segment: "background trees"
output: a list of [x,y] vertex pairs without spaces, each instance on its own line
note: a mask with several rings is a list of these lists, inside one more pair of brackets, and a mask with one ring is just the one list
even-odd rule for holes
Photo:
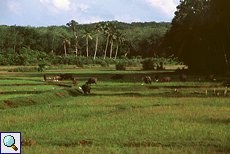
[[230,19],[230,3],[226,0],[182,0],[176,11],[175,16],[172,22],[172,27],[165,36],[163,49],[167,51],[168,55],[173,54],[179,57],[179,59],[189,66],[189,69],[198,71],[219,72],[223,72],[229,70],[230,50],[230,35],[229,31]]
[[[160,51],[160,45],[166,32],[170,27],[170,23],[157,23],[153,22],[143,23],[133,23],[129,24],[115,21],[111,21],[88,24],[79,25],[76,21],[72,20],[64,26],[35,27],[28,26],[24,27],[15,25],[11,26],[0,25],[0,54],[7,53],[6,51],[10,51],[18,53],[20,49],[25,48],[29,48],[36,51],[43,52],[47,54],[64,55],[70,54],[72,55],[77,52],[77,55],[89,56],[93,57],[100,56],[104,56],[104,58],[111,55],[111,57],[123,56],[125,55],[130,58],[134,56],[151,57],[158,55],[163,55]],[[124,41],[121,43],[120,34]],[[107,56],[107,50],[110,50],[110,52]],[[92,37],[92,40],[86,39]]]

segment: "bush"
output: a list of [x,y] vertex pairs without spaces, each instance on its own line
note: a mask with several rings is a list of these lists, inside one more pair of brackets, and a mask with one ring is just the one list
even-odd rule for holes
[[126,70],[126,67],[127,65],[125,61],[121,61],[117,63],[116,66],[116,70]]
[[75,63],[76,65],[77,66],[83,68],[84,66],[84,64],[82,63],[83,62],[77,59]]
[[100,62],[101,67],[109,67],[109,63],[106,61],[103,60],[101,61]]
[[43,72],[44,71],[46,67],[46,63],[44,62],[40,62],[39,64],[38,62],[39,69],[38,67],[38,71]]
[[153,59],[151,58],[146,58],[145,61],[144,59],[142,63],[144,64],[142,64],[143,70],[154,70],[155,68],[155,63]]

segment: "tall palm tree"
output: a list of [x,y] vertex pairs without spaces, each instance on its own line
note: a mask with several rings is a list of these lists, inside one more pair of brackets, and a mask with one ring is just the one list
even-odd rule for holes
[[90,37],[91,41],[93,39],[90,33],[90,30],[86,28],[84,33],[83,38],[86,37],[86,48],[87,58],[88,56],[89,51],[88,48],[88,40]]
[[114,57],[115,61],[117,56],[119,46],[123,41],[124,39],[121,33],[119,32],[117,32],[116,35],[116,44],[117,44],[116,48],[115,59]]
[[102,28],[101,24],[99,22],[97,25],[96,23],[95,29],[97,33],[96,38],[96,43],[94,56],[94,60],[95,60],[97,52],[98,44],[98,39],[100,32],[100,31]]
[[112,57],[112,53],[113,45],[115,38],[116,37],[114,32],[113,32],[109,35],[111,36],[110,39],[110,59]]
[[70,45],[70,42],[66,36],[62,36],[62,40],[63,46],[64,48],[65,56],[66,58],[67,52],[67,45]]
[[104,32],[107,36],[107,38],[105,50],[104,52],[105,52],[104,58],[105,60],[106,56],[109,40],[110,34],[110,27],[108,22],[107,22],[104,27]]
[[74,20],[71,20],[70,22],[66,24],[69,28],[70,27],[73,33],[75,40],[74,39],[75,43],[75,46],[74,44],[75,48],[75,50],[76,58],[78,53],[77,44],[77,36],[78,38],[77,33],[76,27],[78,24],[79,23]]
[[115,31],[115,27],[111,24],[110,24],[107,22],[104,27],[104,31],[107,36],[106,47],[104,53],[105,53],[104,56],[104,60],[106,58],[107,50],[110,38],[111,34]]

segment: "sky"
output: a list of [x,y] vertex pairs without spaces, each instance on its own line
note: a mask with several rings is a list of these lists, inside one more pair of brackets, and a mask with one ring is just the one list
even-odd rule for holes
[[36,27],[45,26],[43,27],[55,25],[59,26],[64,25],[72,20],[74,20],[80,24],[95,23],[101,21],[109,21],[116,20],[122,22],[128,23],[135,22],[149,22],[153,21],[158,22],[171,22],[174,16],[174,12],[176,11],[176,8],[179,4],[179,0],[0,0],[0,25],[32,26]]

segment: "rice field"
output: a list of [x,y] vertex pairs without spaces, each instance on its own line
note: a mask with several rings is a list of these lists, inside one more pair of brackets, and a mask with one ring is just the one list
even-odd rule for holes
[[[188,79],[186,82],[180,82],[178,75],[174,71],[178,66],[168,68],[162,71],[143,71],[138,68],[130,68],[125,71],[117,71],[113,68],[90,67],[83,69],[68,66],[67,68],[48,70],[42,73],[34,72],[8,72],[0,68],[0,132],[22,132],[22,153],[30,154],[33,153],[64,153],[121,154],[125,153],[129,154],[170,153],[176,154],[180,153],[184,154],[217,153],[225,154],[230,153],[230,93],[223,94],[227,88],[221,84],[229,78],[221,75],[216,77],[216,81],[208,81],[203,74],[192,75],[187,75]],[[70,73],[77,78],[78,86],[73,86],[71,80],[67,80],[55,82],[50,79],[43,81],[44,74],[50,77],[62,72]],[[142,78],[147,75],[151,76],[153,81],[155,74],[162,76],[171,76],[171,82],[152,82],[152,84],[144,84]],[[87,95],[83,94],[79,87],[85,83],[91,77],[98,77],[98,85],[91,84],[91,93]],[[124,74],[124,80],[109,80],[115,74]]]

